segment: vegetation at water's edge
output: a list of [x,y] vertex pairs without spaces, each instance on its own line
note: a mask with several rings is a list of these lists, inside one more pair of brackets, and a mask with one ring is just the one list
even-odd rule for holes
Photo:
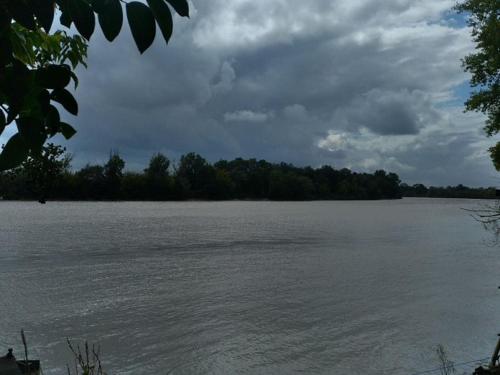
[[24,199],[29,200],[181,200],[191,199],[220,200],[241,199],[270,200],[397,199],[404,196],[419,197],[443,197],[494,198],[496,189],[472,189],[461,186],[444,188],[428,187],[421,185],[409,186],[401,183],[398,175],[380,170],[372,174],[353,172],[346,168],[338,170],[330,166],[323,166],[319,168],[298,167],[285,163],[271,163],[264,160],[248,159],[221,160],[212,164],[196,153],[185,154],[174,166],[167,157],[161,154],[153,155],[147,168],[141,172],[125,171],[125,161],[116,153],[112,153],[105,165],[88,165],[77,171],[70,170],[71,158],[62,147],[49,144],[43,148],[42,156],[32,156],[18,168],[0,174],[0,198],[14,200]]
[[88,165],[77,171],[70,171],[70,159],[60,146],[47,145],[41,157],[31,157],[18,168],[0,174],[0,195],[5,199],[44,199],[81,200],[173,200],[196,199],[216,200],[239,199],[300,200],[331,199],[392,199],[401,198],[400,181],[396,174],[378,171],[373,174],[356,173],[346,169],[337,170],[329,166],[314,169],[310,167],[301,168],[285,163],[276,164],[265,161],[236,159],[231,161],[221,160],[212,165],[198,154],[190,153],[182,156],[176,165],[172,165],[169,159],[160,153],[152,157],[147,168],[142,172],[126,172],[124,160],[117,154],[111,154],[106,165]]
[[497,199],[496,194],[496,188],[492,187],[486,188],[471,188],[460,184],[456,186],[439,187],[433,186],[427,187],[422,184],[416,184],[412,186],[402,183],[400,186],[403,197],[435,198],[458,198],[481,199]]

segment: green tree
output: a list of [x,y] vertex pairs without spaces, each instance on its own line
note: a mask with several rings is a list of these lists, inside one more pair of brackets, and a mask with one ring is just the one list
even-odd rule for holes
[[312,182],[309,178],[294,173],[289,171],[276,170],[270,173],[269,194],[269,198],[273,200],[285,200],[289,201],[306,200],[312,199],[314,191],[314,186]]
[[146,183],[145,179],[142,174],[134,172],[126,172],[123,176],[121,184],[121,193],[120,191],[121,198],[128,201],[133,200],[149,200],[153,199],[151,195],[150,197],[146,188]]
[[118,199],[120,195],[121,184],[123,176],[123,170],[125,166],[125,161],[121,158],[117,152],[111,152],[108,162],[104,166],[104,177],[106,182],[107,188],[107,199]]
[[169,173],[170,161],[166,156],[160,153],[157,153],[151,157],[148,168],[147,167],[144,171],[147,177],[153,179],[159,179],[163,178],[168,177]]
[[67,154],[65,148],[59,145],[50,143],[42,147],[41,153],[35,153],[29,156],[23,163],[21,167],[23,173],[26,177],[27,184],[34,195],[43,204],[50,193],[62,179],[63,175],[69,171],[71,160],[71,155]]
[[104,170],[103,166],[97,165],[89,165],[89,164],[76,173],[75,178],[75,185],[78,191],[77,194],[78,198],[81,199],[100,200],[104,198],[106,191],[106,181],[104,175]]
[[209,186],[212,187],[215,179],[215,169],[202,157],[199,154],[191,152],[181,157],[177,172],[177,176],[188,183],[189,189],[192,196],[196,198],[201,198],[206,197],[207,191]]
[[150,160],[149,165],[144,171],[147,183],[148,195],[149,199],[162,200],[167,199],[170,193],[170,187],[171,183],[169,175],[170,160],[164,155],[160,153],[156,153]]
[[[86,63],[87,43],[95,29],[96,17],[105,37],[110,41],[114,40],[121,31],[124,17],[122,3],[125,4],[127,19],[135,42],[141,54],[148,49],[155,37],[157,24],[167,44],[172,34],[173,26],[171,7],[181,16],[189,16],[188,0],[146,0],[147,5],[137,1],[109,0],[0,0],[0,136],[6,127],[16,124],[17,132],[6,143],[0,155],[0,171],[14,168],[22,163],[29,155],[40,154],[44,143],[59,132],[68,139],[77,132],[68,124],[61,121],[59,111],[52,103],[58,102],[67,111],[76,116],[78,112],[78,104],[67,88],[72,80],[77,85],[76,66]],[[50,33],[57,9],[60,13],[60,24],[67,28],[73,24],[80,35],[70,36],[60,30]]]
[[231,177],[227,171],[222,169],[215,169],[215,180],[213,198],[222,200],[227,199],[231,199],[234,193],[235,185],[232,180]]
[[[465,104],[467,111],[478,111],[487,115],[485,130],[488,136],[492,136],[500,132],[500,0],[467,0],[457,5],[457,10],[468,15],[468,24],[472,29],[472,36],[476,46],[475,51],[463,59],[463,65],[466,71],[472,73],[471,86],[475,88]],[[489,150],[496,169],[500,171],[500,142]]]
[[41,153],[37,153],[29,156],[19,167],[2,173],[0,187],[0,196],[9,199],[36,199],[43,203],[46,199],[56,195],[65,183],[66,177],[70,174],[69,170],[71,161],[71,155],[67,154],[65,148],[61,146],[50,143],[42,147]]

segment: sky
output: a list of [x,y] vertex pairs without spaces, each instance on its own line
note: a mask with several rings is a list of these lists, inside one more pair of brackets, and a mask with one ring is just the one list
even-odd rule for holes
[[360,172],[383,169],[397,173],[403,181],[411,184],[493,186],[500,182],[486,151],[496,140],[486,137],[482,130],[485,118],[479,113],[463,113],[463,104],[469,92],[468,76],[462,69],[460,59],[474,49],[465,21],[451,11],[456,0],[191,0],[191,19],[176,17],[173,38],[167,47],[158,31],[154,45],[141,56],[135,46],[126,22],[119,37],[112,44],[106,41],[99,30],[91,38],[87,70],[79,70],[80,85],[76,93],[80,106],[79,117],[63,116],[79,130],[72,140],[63,143],[74,156],[74,167],[105,162],[111,150],[116,150],[125,158],[129,170],[143,169],[154,152],[162,152],[175,161],[184,153],[195,151],[211,161],[238,157],[263,159],[316,167],[327,164],[337,168],[347,167]]

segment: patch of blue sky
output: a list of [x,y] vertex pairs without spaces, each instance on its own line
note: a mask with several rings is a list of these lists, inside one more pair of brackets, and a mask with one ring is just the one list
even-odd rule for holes
[[472,89],[470,86],[468,81],[466,81],[461,84],[455,87],[453,91],[453,95],[451,99],[444,102],[439,103],[436,107],[442,108],[459,107],[464,106],[465,101],[469,98]]
[[440,21],[440,23],[444,23],[450,27],[458,29],[462,28],[467,27],[467,18],[468,18],[467,14],[463,13],[458,13],[454,10],[449,10],[443,14],[443,16]]
[[17,128],[15,124],[13,123],[8,126],[7,126],[3,132],[0,136],[0,148],[7,143],[8,140],[17,132]]

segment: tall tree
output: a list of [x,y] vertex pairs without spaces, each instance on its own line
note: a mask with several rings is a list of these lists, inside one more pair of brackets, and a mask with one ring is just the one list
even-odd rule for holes
[[181,157],[177,173],[177,176],[184,180],[188,183],[189,189],[194,198],[205,198],[207,193],[215,181],[215,169],[202,157],[199,154],[191,152]]
[[106,190],[106,180],[104,176],[104,170],[103,166],[97,165],[91,165],[87,164],[87,165],[75,174],[75,187],[77,191],[77,197],[80,199],[102,200],[105,196]]
[[120,195],[121,182],[123,177],[123,170],[125,166],[125,161],[121,158],[117,152],[111,152],[108,162],[104,165],[104,177],[106,181],[108,197],[108,199],[118,199]]
[[[478,111],[487,115],[485,129],[487,136],[492,136],[500,132],[500,0],[467,0],[457,5],[458,11],[465,13],[468,17],[467,23],[472,28],[472,36],[476,46],[475,52],[470,54],[463,59],[463,65],[466,71],[472,73],[471,86],[475,88],[465,104],[467,111]],[[496,169],[500,171],[500,141],[489,150]]]
[[166,156],[160,153],[157,153],[151,157],[148,167],[144,171],[147,177],[153,179],[159,179],[163,178],[168,177],[169,173],[170,161]]
[[156,153],[150,160],[149,165],[144,171],[147,183],[148,191],[150,198],[157,200],[164,200],[169,196],[170,190],[170,181],[169,174],[170,160],[164,155],[160,153]]

